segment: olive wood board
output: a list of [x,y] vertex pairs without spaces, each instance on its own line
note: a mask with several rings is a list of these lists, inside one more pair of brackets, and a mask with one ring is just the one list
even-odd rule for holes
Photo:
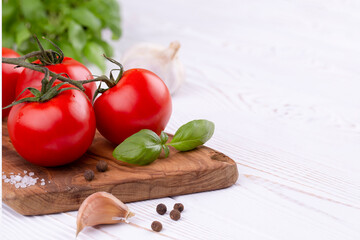
[[[169,157],[165,159],[161,157],[151,164],[146,166],[137,166],[124,163],[113,158],[112,152],[115,147],[97,132],[92,145],[82,157],[74,162],[65,166],[48,168],[34,165],[24,160],[16,151],[11,143],[5,121],[2,125],[2,170],[7,177],[10,173],[25,175],[23,171],[34,172],[34,176],[39,178],[35,185],[24,188],[16,188],[13,184],[2,182],[2,201],[19,213],[25,215],[39,215],[77,210],[85,198],[95,192],[102,191],[111,193],[124,202],[130,202],[174,196],[225,188],[231,186],[237,181],[238,175],[237,165],[233,160],[223,154],[205,146],[201,146],[194,150],[182,153],[171,148]],[[99,173],[96,169],[96,164],[100,159],[108,162],[108,171]],[[88,169],[94,170],[95,178],[89,182],[84,179],[83,172]],[[45,179],[45,185],[41,185],[41,179]]]

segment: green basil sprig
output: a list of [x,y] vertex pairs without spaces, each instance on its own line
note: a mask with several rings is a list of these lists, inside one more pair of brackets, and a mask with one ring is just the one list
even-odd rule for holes
[[160,138],[155,132],[147,129],[144,129],[136,133],[129,137],[114,149],[113,154],[114,158],[128,163],[139,165],[146,165],[151,163],[158,158],[163,149],[166,158],[169,154],[169,145],[180,151],[189,151],[207,142],[212,136],[214,132],[215,126],[213,122],[206,120],[193,120],[180,127],[176,132],[172,140],[167,144],[168,136],[165,132],[161,132]]
[[[37,42],[32,40],[34,34],[40,37],[44,36],[51,40],[63,50],[65,56],[71,57],[83,63],[86,58],[90,62],[96,64],[104,73],[106,69],[105,59],[100,55],[103,53],[110,57],[113,55],[113,50],[110,44],[103,37],[101,33],[104,29],[109,29],[112,33],[112,40],[119,39],[122,33],[121,28],[121,21],[119,1],[115,0],[63,0],[59,1],[31,0],[2,0],[2,46],[15,49],[20,55],[38,50]],[[52,47],[51,43],[43,42],[44,48],[48,49]]]

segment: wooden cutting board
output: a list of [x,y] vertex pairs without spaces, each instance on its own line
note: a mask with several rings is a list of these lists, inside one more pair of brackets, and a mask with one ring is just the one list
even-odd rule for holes
[[[20,214],[27,215],[37,215],[77,210],[84,199],[93,193],[100,191],[110,192],[124,202],[131,202],[212,190],[228,187],[235,183],[238,177],[237,165],[233,160],[223,154],[204,146],[199,147],[195,150],[187,152],[181,152],[171,149],[169,158],[159,159],[147,166],[136,166],[117,161],[112,157],[113,145],[97,133],[92,145],[83,157],[67,166],[47,168],[34,165],[24,160],[14,149],[9,138],[6,123],[2,124],[2,170],[7,177],[11,173],[24,175],[24,171],[34,172],[34,177],[40,178],[35,185],[24,188],[16,188],[13,184],[2,182],[2,201]],[[105,172],[96,172],[96,164],[100,159],[108,162],[109,169]],[[86,169],[94,170],[95,176],[93,181],[87,182],[82,175]],[[41,179],[45,180],[45,185],[41,185]]]

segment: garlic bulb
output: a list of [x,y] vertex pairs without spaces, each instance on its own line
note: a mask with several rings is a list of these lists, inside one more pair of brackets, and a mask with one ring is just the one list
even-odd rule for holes
[[112,224],[122,222],[126,222],[128,218],[129,218],[135,215],[131,212],[130,212],[127,206],[114,196],[112,194],[105,192],[98,192],[91,195],[84,200],[79,209],[77,217],[77,228],[76,237],[81,230],[87,226],[93,226],[101,224]]
[[171,94],[175,93],[175,92],[180,86],[184,80],[184,68],[177,55],[180,45],[179,41],[174,41],[167,47],[155,44],[149,43],[141,43],[134,46],[124,53],[121,62],[125,69],[138,68],[143,68],[149,70],[153,72],[157,75],[164,81],[168,88]]

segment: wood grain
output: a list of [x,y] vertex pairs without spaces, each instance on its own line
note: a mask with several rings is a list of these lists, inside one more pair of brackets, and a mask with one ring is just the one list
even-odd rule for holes
[[[124,202],[131,202],[212,190],[228,187],[235,183],[238,177],[237,165],[234,161],[225,155],[205,146],[200,146],[195,150],[181,153],[171,148],[170,157],[166,159],[159,159],[147,166],[136,166],[117,161],[112,157],[113,145],[97,133],[92,145],[83,157],[71,164],[62,167],[46,168],[34,165],[26,161],[17,154],[10,141],[5,123],[3,123],[3,170],[5,175],[11,173],[35,172],[35,176],[45,180],[46,185],[40,185],[39,180],[36,185],[25,188],[18,188],[8,183],[4,183],[2,194],[4,202],[18,212],[24,215],[37,215],[77,210],[84,199],[92,193],[100,191],[110,192]],[[108,162],[109,170],[103,173],[96,172],[96,164],[100,159]],[[87,168],[95,171],[95,177],[93,181],[87,182],[82,175]]]

